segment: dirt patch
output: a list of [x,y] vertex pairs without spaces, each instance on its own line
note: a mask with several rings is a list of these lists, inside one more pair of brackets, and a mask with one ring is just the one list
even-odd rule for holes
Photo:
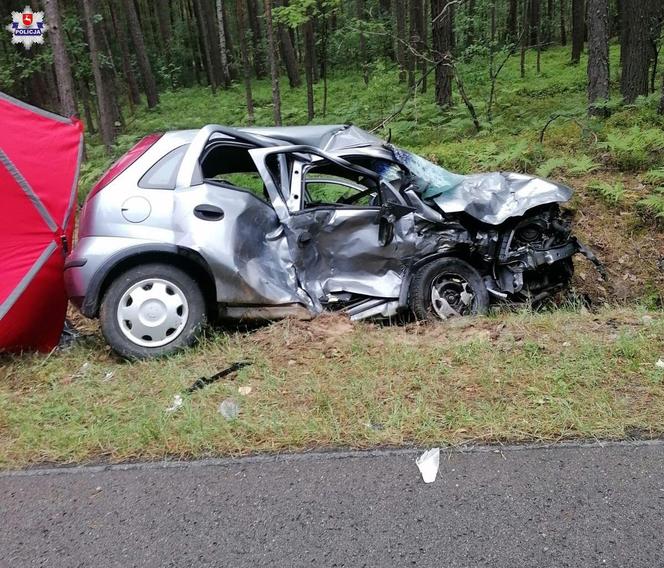
[[[572,204],[576,212],[575,222],[576,232],[583,241],[594,250],[605,265],[609,276],[608,281],[602,281],[592,265],[577,256],[575,260],[576,270],[574,286],[581,294],[585,294],[595,303],[619,303],[645,300],[654,306],[664,306],[664,232],[654,226],[646,226],[634,207],[634,202],[640,198],[637,178],[623,181],[631,189],[630,198],[621,206],[612,207],[600,201],[586,189],[578,191]],[[578,187],[585,187],[595,177],[573,183]]]

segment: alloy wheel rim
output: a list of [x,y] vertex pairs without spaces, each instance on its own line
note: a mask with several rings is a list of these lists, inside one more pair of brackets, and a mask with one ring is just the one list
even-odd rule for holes
[[117,318],[121,331],[125,337],[135,344],[144,347],[160,347],[174,341],[182,332],[187,322],[188,316],[188,305],[185,295],[179,287],[171,282],[158,278],[149,278],[141,281],[131,286],[122,296],[117,309]]
[[459,275],[453,274],[442,274],[433,279],[431,286],[431,306],[437,316],[444,320],[453,317],[472,315],[475,304],[475,293],[467,280]]

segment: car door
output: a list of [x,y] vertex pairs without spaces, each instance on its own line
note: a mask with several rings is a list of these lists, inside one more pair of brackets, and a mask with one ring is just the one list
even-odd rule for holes
[[179,172],[175,197],[174,216],[177,245],[200,252],[214,274],[218,301],[230,305],[278,305],[310,302],[298,287],[289,246],[284,229],[270,199],[258,187],[252,187],[250,177],[260,176],[248,151],[264,141],[223,127],[204,127],[192,142]]
[[[374,172],[313,148],[300,147],[253,151],[254,157],[265,166],[269,156],[286,155],[290,174],[289,188],[283,188],[279,197],[287,203],[287,214],[282,218],[288,237],[292,255],[300,283],[318,307],[347,295],[391,299],[398,299],[404,275],[411,262],[414,251],[414,220],[412,212],[387,185],[382,185]],[[317,196],[328,197],[321,201]]]

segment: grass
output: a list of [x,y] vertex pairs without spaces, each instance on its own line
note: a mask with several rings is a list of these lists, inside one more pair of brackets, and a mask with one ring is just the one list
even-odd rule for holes
[[[381,326],[369,324],[354,325],[341,317],[325,316],[311,322],[284,321],[250,333],[237,332],[212,336],[197,348],[165,360],[133,363],[117,362],[96,334],[67,350],[50,356],[28,355],[4,360],[0,374],[0,469],[42,463],[194,457],[344,446],[362,448],[379,445],[421,445],[570,439],[580,437],[621,438],[635,431],[652,437],[664,433],[664,371],[656,366],[657,357],[664,355],[664,316],[624,309],[604,310],[597,314],[564,310],[533,314],[527,312],[440,325]],[[183,406],[173,414],[165,411],[175,396],[201,376],[207,376],[242,358],[254,362],[232,379],[224,379],[186,397]],[[238,419],[228,422],[216,410],[225,398],[237,399],[241,408]],[[239,386],[251,386],[249,395],[239,395]]]

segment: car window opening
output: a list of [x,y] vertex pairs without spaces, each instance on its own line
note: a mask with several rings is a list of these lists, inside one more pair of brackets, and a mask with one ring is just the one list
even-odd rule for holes
[[234,146],[221,144],[213,146],[205,152],[201,165],[203,176],[206,181],[228,189],[247,191],[263,201],[270,202],[266,187],[261,176],[256,167],[247,147]]
[[307,169],[303,179],[303,196],[302,209],[323,206],[348,207],[376,207],[380,205],[377,189],[373,181],[335,164],[326,164],[318,166],[314,166]]

